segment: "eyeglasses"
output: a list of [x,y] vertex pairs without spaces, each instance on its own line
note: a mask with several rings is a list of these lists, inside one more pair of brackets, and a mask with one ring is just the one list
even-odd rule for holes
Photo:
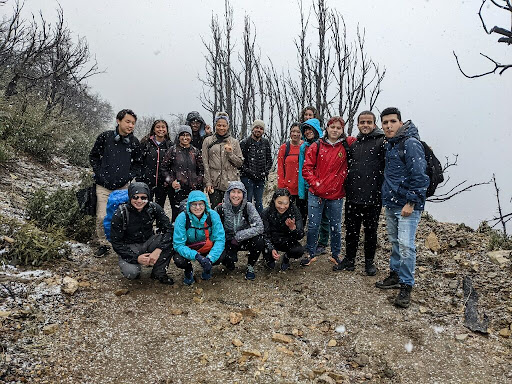
[[194,202],[196,203],[191,203],[190,206],[194,208],[200,208],[205,206],[205,203],[203,202]]
[[133,196],[132,199],[135,200],[139,200],[139,199],[144,202],[148,201],[148,197],[146,196]]

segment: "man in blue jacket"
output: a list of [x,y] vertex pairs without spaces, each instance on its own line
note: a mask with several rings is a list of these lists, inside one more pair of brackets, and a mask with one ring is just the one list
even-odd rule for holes
[[424,151],[417,129],[412,121],[402,122],[400,112],[397,108],[391,107],[383,110],[381,114],[382,128],[387,139],[384,175],[384,182],[382,188],[382,202],[385,209],[388,238],[392,245],[390,260],[390,275],[382,281],[376,282],[376,287],[383,289],[399,288],[400,291],[395,300],[395,305],[405,308],[409,307],[411,290],[414,284],[414,277],[416,258],[415,237],[417,228],[424,208],[429,178],[426,172],[426,163]]

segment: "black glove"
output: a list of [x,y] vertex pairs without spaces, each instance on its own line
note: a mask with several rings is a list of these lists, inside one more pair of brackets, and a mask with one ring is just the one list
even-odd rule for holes
[[212,263],[210,259],[201,255],[198,252],[195,257],[195,259],[199,262],[202,267],[204,272],[206,273],[210,273],[212,267]]

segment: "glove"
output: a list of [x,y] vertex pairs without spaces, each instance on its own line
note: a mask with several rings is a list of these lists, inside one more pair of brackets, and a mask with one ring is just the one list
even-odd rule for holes
[[236,239],[237,238],[232,238],[231,240],[231,244],[234,246],[238,246],[239,243],[238,242]]
[[211,260],[208,258],[203,256],[198,253],[197,253],[195,257],[195,259],[199,262],[202,267],[204,272],[208,274],[211,270],[212,266]]

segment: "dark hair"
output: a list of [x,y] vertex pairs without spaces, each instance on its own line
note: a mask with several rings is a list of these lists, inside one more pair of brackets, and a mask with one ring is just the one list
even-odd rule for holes
[[165,136],[164,136],[166,140],[170,140],[169,132],[169,128],[168,124],[165,120],[161,119],[156,119],[152,124],[151,129],[150,127],[150,132],[141,139],[141,142],[149,140],[150,137],[155,135],[155,128],[158,123],[164,123],[167,129],[167,132]]
[[318,118],[317,113],[317,109],[315,107],[311,106],[307,106],[302,110],[301,114],[300,119],[299,119],[302,124],[305,121],[304,116],[304,115],[307,110],[311,110],[313,112],[314,116],[314,118]]
[[388,107],[383,110],[380,115],[381,120],[382,122],[382,117],[388,115],[396,114],[400,122],[401,120],[402,122],[401,113],[398,108],[394,107]]
[[298,122],[293,122],[290,127],[290,132],[294,127],[298,127],[300,131],[300,123]]
[[375,114],[371,111],[367,110],[360,112],[357,118],[357,123],[359,123],[359,120],[360,116],[365,115],[371,115],[373,118],[374,125],[376,122],[376,118]]
[[130,109],[121,109],[123,110],[119,111],[116,117],[116,120],[123,120],[123,119],[127,114],[130,115],[137,121],[137,115]]

